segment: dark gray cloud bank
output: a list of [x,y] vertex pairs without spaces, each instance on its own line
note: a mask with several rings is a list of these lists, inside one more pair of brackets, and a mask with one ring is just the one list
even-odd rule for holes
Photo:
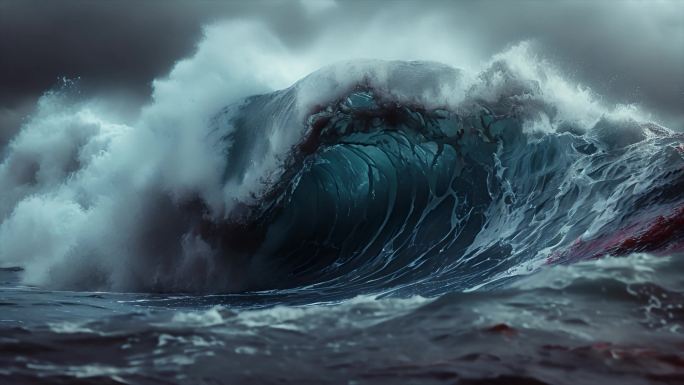
[[[407,39],[407,51],[416,43],[413,29],[402,25],[412,26],[423,21],[442,34],[435,39],[451,39],[468,43],[468,62],[483,60],[520,40],[532,40],[543,55],[560,67],[568,77],[590,87],[610,102],[639,103],[663,123],[680,130],[684,125],[684,1],[399,1],[232,1],[228,2],[188,1],[50,1],[0,0],[0,144],[5,142],[15,133],[42,93],[56,84],[59,77],[81,78],[82,93],[91,96],[105,95],[122,100],[122,109],[143,104],[150,97],[152,80],[167,73],[178,59],[191,55],[202,35],[202,26],[223,19],[259,20],[293,52],[303,52],[322,35],[340,33],[340,39],[364,41],[363,33],[354,34],[370,25],[388,24],[387,43],[398,44]],[[420,35],[419,44],[429,45],[432,36]]]

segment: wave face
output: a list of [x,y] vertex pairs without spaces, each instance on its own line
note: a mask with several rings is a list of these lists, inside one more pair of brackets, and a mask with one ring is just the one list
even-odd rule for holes
[[[472,88],[457,106],[439,105],[439,86],[446,82],[458,83],[459,72],[439,64],[416,62],[373,62],[355,64],[366,68],[334,97],[321,101],[304,115],[300,110],[301,93],[324,82],[335,69],[325,69],[282,91],[254,97],[224,111],[214,121],[216,132],[230,132],[223,136],[229,163],[239,165],[268,150],[267,138],[301,125],[302,134],[288,152],[280,155],[281,167],[271,177],[272,182],[250,204],[237,207],[226,222],[205,224],[198,232],[225,255],[242,255],[256,289],[290,288],[311,285],[318,291],[331,289],[429,295],[496,285],[517,271],[533,270],[541,265],[641,251],[673,251],[682,247],[684,172],[682,136],[652,123],[604,117],[587,129],[572,121],[552,122],[558,129],[544,132],[527,130],[538,112],[554,108],[537,99],[535,83],[507,85],[493,102],[486,100]],[[240,167],[226,170],[227,183],[245,177]],[[506,70],[494,67],[479,78],[485,84]],[[381,82],[374,76],[380,67],[385,77]],[[305,125],[292,117],[306,116]]]
[[603,108],[582,89],[569,87],[549,69],[538,75],[545,63],[535,62],[532,72],[520,69],[520,63],[503,55],[475,75],[433,62],[369,61],[344,62],[318,70],[288,88],[247,97],[236,95],[226,108],[218,109],[216,99],[192,113],[158,97],[157,103],[147,107],[135,125],[113,124],[77,105],[63,113],[64,92],[46,94],[37,114],[7,149],[0,176],[8,192],[0,201],[0,263],[24,266],[26,283],[65,288],[152,291],[238,292],[268,290],[348,297],[363,293],[430,296],[450,292],[497,287],[546,265],[644,251],[657,254],[681,251],[684,245],[684,136],[644,119],[634,107]]

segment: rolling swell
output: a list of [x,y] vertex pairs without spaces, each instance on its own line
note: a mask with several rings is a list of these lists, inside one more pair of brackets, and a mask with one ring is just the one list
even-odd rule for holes
[[[216,132],[230,132],[223,136],[229,167],[225,179],[239,178],[240,163],[250,159],[243,154],[264,151],[264,127],[282,131],[304,126],[302,136],[286,154],[281,155],[282,169],[269,179],[268,188],[248,204],[237,205],[223,223],[203,221],[196,231],[223,254],[240,261],[250,279],[247,290],[297,288],[358,294],[372,292],[431,295],[499,285],[514,275],[535,270],[542,265],[639,251],[678,250],[682,246],[681,213],[684,179],[681,136],[655,124],[604,116],[588,127],[571,120],[554,119],[554,106],[545,104],[535,83],[513,82],[492,102],[471,91],[459,105],[444,105],[409,94],[426,95],[425,79],[444,79],[449,70],[431,63],[379,63],[396,83],[379,84],[362,76],[341,92],[301,114],[301,91],[317,74],[286,90],[250,98],[223,111],[214,121]],[[541,113],[550,118],[551,131],[529,129]],[[481,80],[488,83],[487,72]]]

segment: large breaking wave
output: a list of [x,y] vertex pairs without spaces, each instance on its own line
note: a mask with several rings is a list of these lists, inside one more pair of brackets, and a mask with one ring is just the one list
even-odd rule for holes
[[[280,52],[277,42],[264,35],[261,50],[247,50],[238,57],[221,57],[210,32],[194,57],[178,63],[168,78],[156,81],[153,101],[135,122],[119,122],[104,102],[76,100],[71,83],[42,97],[39,107],[7,149],[0,170],[0,264],[24,266],[26,283],[63,288],[138,291],[184,291],[229,292],[282,289],[343,293],[348,296],[364,293],[435,294],[495,286],[548,264],[641,251],[666,253],[681,250],[684,244],[684,136],[655,123],[635,106],[606,106],[588,89],[573,85],[523,43],[494,57],[476,72],[434,62],[362,60],[327,65],[289,86],[290,80],[303,74],[293,57],[274,69],[266,52]],[[236,41],[259,32],[248,25],[229,30]]]

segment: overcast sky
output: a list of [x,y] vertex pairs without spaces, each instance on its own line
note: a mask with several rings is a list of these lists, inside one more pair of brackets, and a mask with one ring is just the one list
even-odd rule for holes
[[460,1],[335,1],[323,0],[297,1],[234,1],[230,2],[174,1],[69,1],[0,0],[0,145],[10,138],[43,92],[56,84],[58,76],[80,77],[84,95],[118,95],[132,105],[141,105],[150,97],[152,79],[167,74],[176,61],[191,54],[202,35],[202,26],[223,19],[254,19],[262,21],[293,52],[302,51],[324,34],[339,33],[346,39],[363,41],[364,35],[355,33],[373,24],[376,29],[388,25],[388,44],[401,44],[404,40],[423,45],[430,45],[430,37],[422,33],[417,41],[412,34],[414,25],[430,23],[441,41],[453,39],[472,48],[463,54],[472,55],[471,62],[482,60],[521,40],[533,40],[544,54],[564,70],[570,78],[589,86],[608,101],[640,103],[665,123],[680,129],[684,124],[684,1]]

